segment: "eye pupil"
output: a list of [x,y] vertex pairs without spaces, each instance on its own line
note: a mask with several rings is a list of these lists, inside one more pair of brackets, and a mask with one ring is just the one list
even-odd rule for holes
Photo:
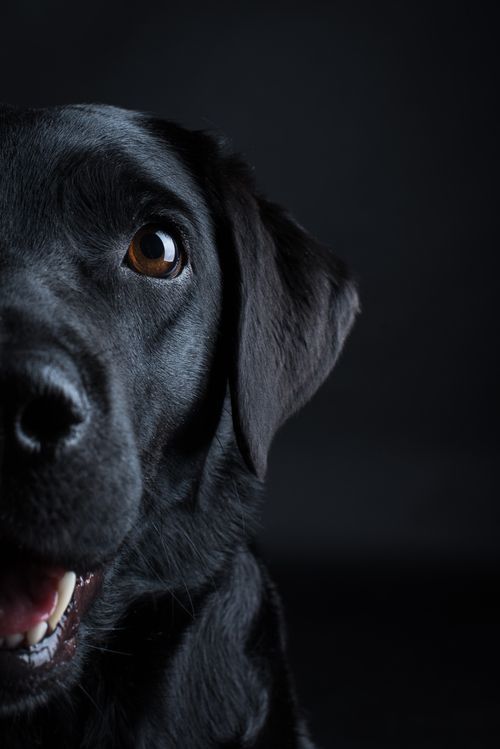
[[140,241],[140,249],[143,255],[149,259],[154,260],[163,258],[164,254],[164,245],[158,233],[150,233],[143,236]]
[[151,260],[163,260],[167,262],[174,262],[176,254],[176,248],[172,237],[164,232],[158,231],[152,231],[142,235],[140,242],[140,250],[145,257]]

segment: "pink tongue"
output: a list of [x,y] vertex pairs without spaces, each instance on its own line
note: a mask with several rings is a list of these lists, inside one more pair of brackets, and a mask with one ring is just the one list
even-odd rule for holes
[[0,574],[0,638],[11,634],[24,633],[40,622],[48,619],[55,609],[57,601],[57,594],[58,584],[64,572],[60,570],[9,570]]

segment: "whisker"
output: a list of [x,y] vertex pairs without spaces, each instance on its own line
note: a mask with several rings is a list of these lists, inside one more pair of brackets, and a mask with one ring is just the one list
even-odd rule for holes
[[89,693],[83,686],[80,682],[77,685],[79,689],[83,692],[99,713],[104,718],[104,714],[101,708]]
[[107,653],[132,657],[135,654],[128,652],[116,650],[105,646],[99,646],[88,643],[87,642],[86,646],[92,649]]

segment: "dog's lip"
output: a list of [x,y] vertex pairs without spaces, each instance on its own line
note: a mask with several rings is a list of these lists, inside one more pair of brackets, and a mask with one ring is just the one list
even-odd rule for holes
[[71,600],[54,630],[35,645],[0,650],[0,680],[9,683],[16,683],[29,687],[31,677],[38,673],[47,672],[71,660],[76,651],[78,631],[81,619],[98,593],[103,579],[103,573],[102,569],[78,575],[76,581],[74,592]]
[[4,644],[11,648],[17,646],[25,638],[32,646],[55,628],[73,596],[77,580],[91,571],[101,568],[102,564],[90,566],[82,570],[81,560],[56,558],[45,557],[30,550],[7,544],[2,548],[0,556],[0,647]]
[[66,582],[71,575],[60,568],[18,563],[13,565],[5,565],[0,568],[0,639],[14,636],[18,633],[23,633],[43,624],[56,614],[55,624],[59,619],[58,612],[62,614],[73,592],[72,588],[66,595],[66,604],[62,610],[60,604],[64,604],[61,595],[67,587]]

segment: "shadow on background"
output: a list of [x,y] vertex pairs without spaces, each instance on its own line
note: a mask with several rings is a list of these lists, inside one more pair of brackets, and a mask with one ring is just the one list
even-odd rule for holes
[[262,546],[282,590],[289,619],[292,660],[313,731],[324,747],[497,747],[500,740],[497,642],[500,544],[498,460],[498,281],[499,275],[497,182],[498,130],[498,26],[493,3],[352,1],[341,2],[180,4],[145,0],[140,4],[88,1],[75,8],[60,0],[22,1],[2,13],[0,56],[1,97],[5,102],[36,105],[92,100],[148,110],[192,126],[224,131],[255,167],[263,191],[289,207],[299,220],[350,264],[359,280],[363,312],[335,373],[313,402],[281,431],[272,452]]
[[396,563],[347,564],[344,560],[318,565],[284,564],[282,560],[273,566],[275,577],[283,596],[289,625],[289,648],[300,697],[319,746],[343,749],[373,749],[377,747],[487,749],[497,746],[500,735],[500,656],[498,634],[500,630],[499,575],[488,570],[425,564],[403,565]]

